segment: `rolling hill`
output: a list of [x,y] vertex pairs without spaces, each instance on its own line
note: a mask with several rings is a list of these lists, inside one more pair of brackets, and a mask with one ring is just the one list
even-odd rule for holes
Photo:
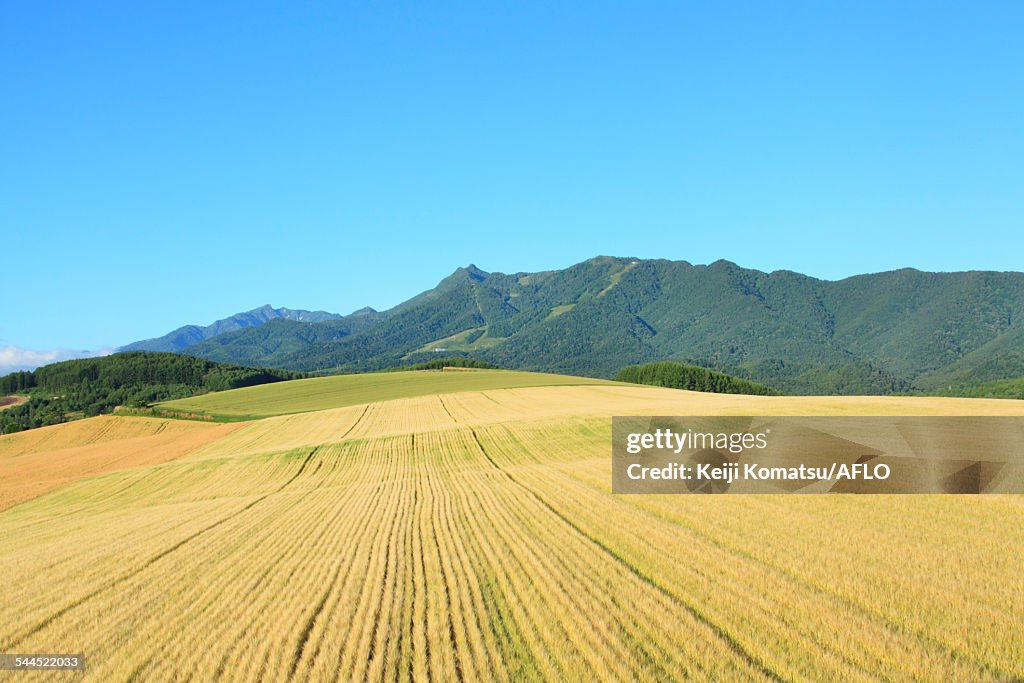
[[377,400],[389,400],[456,391],[479,391],[540,386],[605,386],[617,383],[602,380],[542,373],[454,368],[432,370],[319,377],[293,381],[276,388],[266,385],[249,387],[244,390],[220,392],[160,403],[157,407],[187,413],[225,417],[244,416],[254,418],[350,406]]
[[469,355],[503,367],[611,378],[624,366],[666,359],[702,366],[761,383],[786,393],[882,394],[918,390],[930,391],[1024,376],[1024,274],[987,272],[929,273],[907,269],[828,282],[789,271],[760,272],[722,260],[706,266],[677,261],[598,257],[563,270],[535,273],[488,273],[474,266],[459,269],[427,291],[390,310],[318,323],[280,320],[218,336],[187,347],[184,352],[213,360],[316,372],[365,371],[424,360],[440,353]]
[[[1024,594],[1018,591],[1024,510],[1017,496],[887,496],[883,495],[703,496],[612,495],[610,488],[610,415],[715,414],[1024,414],[1020,402],[911,397],[775,397],[710,394],[602,382],[576,383],[487,370],[377,375],[391,382],[371,389],[359,375],[284,382],[259,388],[258,402],[280,415],[225,425],[109,415],[0,438],[0,570],[10,586],[0,598],[0,651],[43,652],[65,642],[88,654],[83,680],[764,680],[1013,680],[1024,676]],[[217,393],[218,410],[253,414],[254,388]]]

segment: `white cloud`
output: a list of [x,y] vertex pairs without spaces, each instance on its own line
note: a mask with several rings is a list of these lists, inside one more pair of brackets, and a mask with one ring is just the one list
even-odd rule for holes
[[113,353],[114,348],[106,348],[94,351],[59,349],[40,351],[18,347],[13,345],[6,345],[0,348],[0,375],[21,370],[32,370],[42,365],[69,359],[105,356]]

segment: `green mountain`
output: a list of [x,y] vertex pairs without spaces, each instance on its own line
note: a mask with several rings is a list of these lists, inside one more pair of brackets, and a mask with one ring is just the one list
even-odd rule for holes
[[216,337],[188,347],[186,353],[215,360],[323,372],[374,370],[449,355],[471,356],[503,367],[609,377],[628,365],[671,360],[714,369],[789,393],[873,394],[937,389],[1024,376],[1024,274],[987,272],[929,273],[908,269],[827,282],[790,271],[762,272],[724,261],[701,266],[679,261],[598,257],[562,270],[534,273],[488,273],[474,266],[459,269],[427,291],[390,310],[320,323],[278,321]]
[[314,324],[282,319],[272,320],[258,327],[242,329],[216,336],[204,342],[188,347],[184,353],[220,362],[270,367],[291,368],[295,364],[294,359],[331,343],[367,330],[387,316],[372,310],[353,313],[343,318]]

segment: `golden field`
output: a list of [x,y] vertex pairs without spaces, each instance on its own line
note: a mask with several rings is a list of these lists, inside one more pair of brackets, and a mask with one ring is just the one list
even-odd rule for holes
[[[446,378],[440,393],[377,388],[372,400],[352,404],[354,388],[336,380],[336,408],[327,389],[311,400],[287,382],[288,401],[314,401],[318,411],[288,411],[285,398],[257,397],[282,415],[232,424],[108,416],[0,438],[0,501],[13,500],[0,514],[0,574],[9,579],[0,601],[0,652],[85,652],[88,680],[675,680],[1010,680],[1024,676],[1024,569],[1024,496],[616,496],[611,494],[610,415],[769,414],[1024,414],[1019,402],[956,399],[722,396],[613,384],[531,386],[521,377],[508,388],[475,372],[467,385]],[[80,674],[18,673],[19,680],[80,679]],[[233,391],[208,397],[229,410]],[[243,394],[241,414],[255,405]]]
[[145,418],[123,418],[111,416],[100,417],[37,429],[2,437],[0,441],[0,466],[4,475],[0,485],[0,511],[64,485],[86,478],[121,469],[164,462],[180,457],[230,433],[243,425],[214,425],[198,422]]

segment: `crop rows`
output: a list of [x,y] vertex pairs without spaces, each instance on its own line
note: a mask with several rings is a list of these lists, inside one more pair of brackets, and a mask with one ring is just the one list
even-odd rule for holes
[[[73,484],[0,513],[0,575],[13,578],[0,598],[0,651],[84,651],[90,680],[625,680],[1002,680],[1024,675],[1024,603],[1018,550],[1024,546],[1024,502],[1019,497],[729,496],[614,496],[610,494],[609,421],[592,415],[658,408],[664,395],[609,387],[547,387],[418,397],[225,426],[220,439],[171,462],[112,472]],[[565,403],[574,397],[576,416],[566,415]]]
[[212,425],[198,422],[102,416],[71,423],[52,426],[4,436],[0,442],[0,511],[76,481],[129,467],[156,464],[179,458],[223,437],[235,429],[237,425]]

